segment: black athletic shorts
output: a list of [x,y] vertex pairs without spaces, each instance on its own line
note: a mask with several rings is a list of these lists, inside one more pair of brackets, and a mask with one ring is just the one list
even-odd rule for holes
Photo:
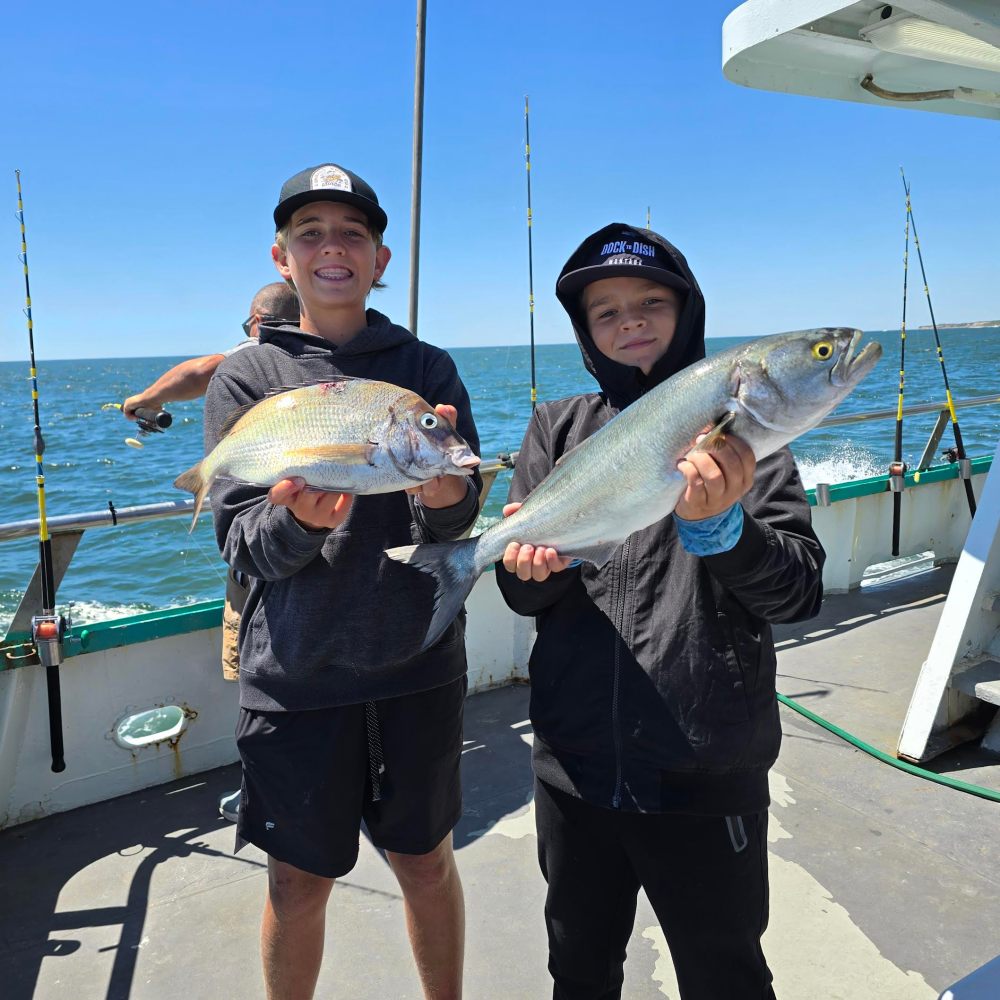
[[454,827],[461,815],[460,761],[462,748],[462,722],[467,680],[465,676],[444,686],[416,694],[375,702],[384,764],[379,779],[381,800],[374,802],[365,704],[296,712],[257,712],[241,708],[236,737],[244,769],[237,828],[236,851],[250,842],[275,859],[320,876],[335,878],[350,872],[357,861],[362,820],[375,847],[399,853],[418,855],[432,851]]

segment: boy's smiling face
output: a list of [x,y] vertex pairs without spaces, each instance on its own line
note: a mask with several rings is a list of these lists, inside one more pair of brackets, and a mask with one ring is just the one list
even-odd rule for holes
[[628,277],[611,277],[592,282],[582,290],[582,305],[591,337],[598,350],[607,357],[619,363],[637,367],[647,376],[654,365],[666,352],[674,337],[682,303],[680,295],[673,289],[647,279]]
[[286,250],[274,245],[272,252],[276,267],[283,277],[292,281],[304,307],[312,313],[333,309],[364,310],[365,301],[374,281],[381,277],[392,255],[386,246],[376,248],[367,217],[362,210],[346,203],[322,200],[309,203],[296,210],[289,221]]

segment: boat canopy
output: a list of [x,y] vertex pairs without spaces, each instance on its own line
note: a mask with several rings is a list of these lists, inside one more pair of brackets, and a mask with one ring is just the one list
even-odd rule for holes
[[905,6],[862,0],[747,0],[729,14],[723,25],[723,71],[729,80],[752,88],[952,114],[1000,119],[1000,5],[994,0],[906,0]]

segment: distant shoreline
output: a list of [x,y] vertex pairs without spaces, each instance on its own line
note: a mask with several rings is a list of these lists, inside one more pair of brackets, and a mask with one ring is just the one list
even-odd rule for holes
[[[961,323],[941,323],[937,324],[939,329],[945,328],[950,329],[979,328],[985,328],[1000,327],[1000,320],[995,320],[991,321],[980,321]],[[916,327],[916,329],[923,330],[930,330],[934,328],[931,324]]]

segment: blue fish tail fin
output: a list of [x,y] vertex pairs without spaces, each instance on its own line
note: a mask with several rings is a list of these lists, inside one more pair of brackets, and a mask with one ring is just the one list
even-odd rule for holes
[[413,566],[433,576],[436,584],[433,615],[421,649],[425,650],[433,646],[456,617],[480,574],[475,561],[476,539],[471,538],[450,542],[402,546],[386,550],[386,555],[393,560]]

